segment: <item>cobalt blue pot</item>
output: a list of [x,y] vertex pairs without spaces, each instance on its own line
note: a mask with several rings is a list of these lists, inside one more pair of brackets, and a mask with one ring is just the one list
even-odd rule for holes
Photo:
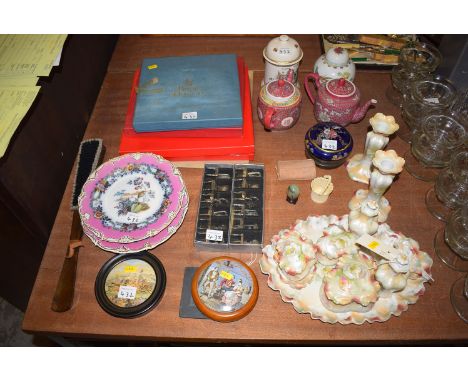
[[342,126],[333,122],[320,122],[309,129],[305,136],[305,149],[307,157],[314,159],[317,166],[325,168],[334,168],[339,166],[344,163],[346,159],[351,152],[353,147],[353,142],[351,134]]

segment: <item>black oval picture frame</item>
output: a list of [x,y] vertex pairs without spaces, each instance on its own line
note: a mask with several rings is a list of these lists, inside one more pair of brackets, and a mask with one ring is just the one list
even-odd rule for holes
[[[147,313],[155,307],[159,302],[164,294],[166,283],[166,273],[164,267],[158,258],[146,251],[128,254],[120,254],[113,257],[103,265],[98,274],[95,283],[95,294],[97,301],[103,310],[113,316],[121,318],[132,318],[140,316]],[[154,270],[156,277],[156,283],[152,292],[148,299],[142,303],[133,307],[119,307],[110,301],[105,291],[105,286],[108,275],[118,264],[129,260],[139,260],[147,263]]]

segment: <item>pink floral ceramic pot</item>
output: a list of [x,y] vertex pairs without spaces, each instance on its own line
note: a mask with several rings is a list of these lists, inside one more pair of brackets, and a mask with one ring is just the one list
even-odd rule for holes
[[[305,89],[313,105],[316,119],[320,122],[334,122],[343,126],[353,123],[359,122],[365,115],[371,105],[378,102],[374,99],[367,101],[364,105],[360,106],[360,94],[359,90],[354,83],[343,78],[329,80],[325,83],[321,83],[319,74],[315,73],[311,73],[306,76],[305,83]],[[317,91],[317,97],[314,97],[309,87],[309,80],[313,78]]]
[[271,82],[262,87],[258,98],[257,109],[259,119],[266,129],[270,131],[275,131],[286,130],[292,127],[299,120],[302,99],[301,98],[300,90],[287,80],[280,79]]

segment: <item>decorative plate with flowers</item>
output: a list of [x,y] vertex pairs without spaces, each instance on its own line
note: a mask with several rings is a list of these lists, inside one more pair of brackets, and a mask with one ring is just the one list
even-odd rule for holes
[[130,154],[115,158],[105,163],[94,172],[88,179],[79,198],[79,210],[83,225],[98,238],[110,242],[128,243],[154,236],[170,224],[180,210],[185,189],[180,173],[170,162],[157,155],[146,153],[144,154]]

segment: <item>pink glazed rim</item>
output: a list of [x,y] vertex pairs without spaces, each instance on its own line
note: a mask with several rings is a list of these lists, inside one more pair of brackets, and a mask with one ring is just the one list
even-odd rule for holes
[[137,253],[146,250],[150,250],[163,243],[169,239],[176,232],[183,222],[188,208],[189,201],[188,194],[184,191],[183,204],[181,209],[170,225],[154,236],[139,241],[128,243],[118,243],[105,241],[98,238],[86,227],[82,227],[84,232],[95,245],[104,250],[115,253]]
[[[150,153],[132,153],[111,159],[103,164],[91,174],[85,183],[78,200],[78,209],[83,227],[90,231],[97,238],[108,242],[127,243],[138,241],[154,236],[167,227],[180,211],[185,190],[185,186],[179,170],[170,162],[158,155]],[[123,232],[103,225],[101,220],[95,217],[92,209],[90,206],[91,197],[99,181],[110,174],[118,168],[121,168],[138,163],[150,164],[165,172],[169,177],[173,189],[169,199],[170,205],[164,212],[159,219],[145,227],[128,232]]]

